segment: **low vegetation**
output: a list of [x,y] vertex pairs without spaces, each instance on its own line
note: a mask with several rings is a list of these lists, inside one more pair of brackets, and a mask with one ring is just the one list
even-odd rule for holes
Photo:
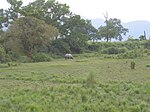
[[[95,54],[86,54],[76,55],[75,60],[68,60],[62,59],[52,60],[51,62],[29,63],[10,63],[11,67],[6,64],[0,64],[0,108],[1,112],[14,112],[18,111],[25,112],[45,112],[49,111],[54,112],[64,112],[68,111],[79,112],[87,111],[92,112],[96,111],[109,112],[118,112],[122,111],[127,112],[136,112],[140,111],[149,112],[150,110],[150,72],[149,74],[150,68],[146,67],[150,62],[149,57],[145,58],[135,59],[106,59],[103,55],[99,56]],[[133,60],[136,64],[136,69],[131,69],[130,65]],[[93,57],[88,57],[90,55]]]

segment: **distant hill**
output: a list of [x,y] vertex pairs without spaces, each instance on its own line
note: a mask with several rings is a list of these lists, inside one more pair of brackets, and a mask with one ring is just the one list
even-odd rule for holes
[[146,21],[131,21],[133,22],[124,23],[123,25],[124,27],[129,29],[129,31],[128,35],[130,35],[134,37],[138,38],[139,36],[144,34],[144,30],[146,33],[146,37],[149,38],[150,36],[150,22]]
[[[128,37],[129,35],[135,37],[133,38],[138,38],[139,36],[144,34],[144,30],[146,32],[147,40],[150,36],[150,22],[146,21],[131,21],[133,22],[123,23],[122,24],[124,27],[129,29],[129,33],[126,34],[128,35],[124,37]],[[105,25],[104,20],[103,20],[99,18],[95,19],[91,19],[92,25],[96,28],[100,27],[102,24],[102,26]]]
[[101,26],[105,25],[104,20],[99,18],[95,18],[97,19],[91,19],[92,25],[96,28],[98,29],[101,25],[103,25]]

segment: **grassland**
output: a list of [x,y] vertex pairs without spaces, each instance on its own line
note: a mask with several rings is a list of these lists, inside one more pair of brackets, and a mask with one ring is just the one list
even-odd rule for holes
[[[97,56],[91,55],[90,57],[82,56],[78,56],[73,60],[68,60],[60,59],[54,60],[50,62],[30,63],[21,63],[16,66],[10,66],[10,67],[6,64],[0,64],[0,112],[150,112],[150,67],[146,66],[150,64],[150,58],[134,59],[135,60],[127,59],[106,59],[101,56]],[[137,64],[135,69],[131,69],[130,66],[131,61],[133,61]],[[92,75],[94,82],[87,82],[89,75]],[[89,86],[88,83],[92,83]]]

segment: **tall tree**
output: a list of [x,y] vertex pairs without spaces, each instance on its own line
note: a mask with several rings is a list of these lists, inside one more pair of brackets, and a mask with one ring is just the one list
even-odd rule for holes
[[[64,28],[67,29],[68,32],[67,35],[64,36],[68,38],[65,40],[69,43],[71,50],[72,51],[76,53],[80,53],[82,50],[82,49],[86,47],[86,45],[87,41],[94,37],[94,34],[96,34],[97,30],[92,26],[91,21],[82,19],[81,16],[77,15],[74,15],[72,16],[64,22]],[[76,44],[73,44],[74,43]]]
[[60,34],[67,33],[67,32],[68,31],[63,28],[64,20],[68,19],[72,14],[69,9],[69,6],[65,4],[62,4],[54,0],[47,0],[49,1],[41,0],[36,0],[36,1],[31,3],[24,7],[23,8],[22,13],[21,11],[22,15],[27,16],[32,16],[41,20],[44,20],[47,24],[51,24],[53,26],[57,27],[57,29],[59,29]]
[[[30,3],[26,6],[22,6],[22,2],[18,3],[17,0],[8,0],[13,10],[14,15],[18,15],[19,16],[14,16],[11,14],[11,10],[8,10],[7,14],[11,16],[9,17],[26,17],[30,16],[45,21],[45,23],[49,24],[55,27],[59,30],[60,36],[61,37],[69,38],[67,39],[68,41],[71,40],[70,38],[72,38],[72,42],[73,41],[80,44],[77,45],[84,46],[87,41],[88,40],[92,38],[97,38],[96,35],[97,30],[92,26],[91,21],[82,19],[79,15],[74,14],[73,15],[71,11],[70,13],[69,6],[65,4],[61,4],[58,2],[54,0],[37,0],[31,3]],[[10,19],[13,21],[15,21],[15,19]],[[18,4],[18,5],[13,4],[15,3]]]
[[44,21],[31,17],[23,17],[18,19],[10,26],[5,35],[5,39],[4,44],[6,49],[9,50],[17,52],[19,52],[23,51],[27,56],[31,57],[31,56],[33,53],[38,51],[39,46],[43,46],[48,44],[52,39],[58,35],[58,30],[55,28],[51,26],[46,24]]
[[113,38],[120,41],[123,39],[122,35],[126,35],[126,34],[128,31],[128,29],[123,27],[121,24],[121,20],[120,19],[112,18],[114,19],[110,18],[107,22],[108,22],[107,25],[108,26],[103,26],[99,27],[98,31],[101,37],[106,39],[107,41],[107,42]]
[[106,14],[104,14],[106,26],[106,39],[108,43],[110,37],[109,36],[109,30],[108,32],[109,28],[108,15],[107,11]]
[[5,21],[4,17],[4,13],[3,9],[0,9],[0,39],[3,33],[3,24]]
[[21,13],[23,2],[21,0],[17,1],[19,0],[7,0],[7,1],[10,5],[10,6],[6,11],[5,9],[6,16],[7,14],[8,21],[13,21],[21,16],[20,11]]
[[[30,3],[26,6],[22,6],[22,2],[21,1],[13,0],[6,0],[10,3],[11,7],[7,10],[8,17],[12,20],[13,20],[19,16],[21,17],[31,16],[37,18],[41,20],[44,20],[46,23],[56,27],[59,31],[62,37],[64,37],[68,35],[75,30],[77,30],[81,31],[85,33],[85,32],[90,34],[91,33],[96,32],[96,31],[89,21],[87,21],[83,19],[78,15],[72,14],[73,13],[69,10],[69,6],[65,4],[62,4],[54,0],[37,0],[31,3]],[[83,27],[80,27],[81,26]],[[86,30],[88,31],[85,31]]]

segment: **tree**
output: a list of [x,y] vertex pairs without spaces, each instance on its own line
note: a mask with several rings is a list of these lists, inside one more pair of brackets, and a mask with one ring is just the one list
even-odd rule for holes
[[66,30],[67,28],[68,33],[66,33],[66,37],[67,36],[73,35],[71,34],[75,32],[86,34],[88,36],[92,35],[91,34],[96,32],[97,31],[92,25],[90,20],[86,20],[82,19],[80,15],[72,15],[71,17],[65,20],[64,21],[63,25]]
[[21,12],[23,3],[21,0],[17,1],[19,0],[7,0],[7,1],[10,5],[10,9],[9,7],[6,11],[5,9],[5,15],[7,18],[7,26],[13,21],[21,16],[22,16],[20,12]]
[[[105,30],[106,28],[106,39],[108,43],[110,36],[109,38],[109,33],[108,28],[109,30],[109,26],[108,23],[109,25],[108,20],[108,13],[106,11],[106,14],[104,14],[106,26]],[[104,29],[103,28],[103,30],[104,30]]]
[[32,57],[32,55],[34,52],[38,52],[40,46],[44,46],[48,45],[48,44],[52,39],[58,35],[58,30],[54,27],[50,26],[52,25],[47,25],[44,21],[31,17],[23,17],[18,19],[10,26],[5,35],[5,38],[4,45],[8,52],[8,50],[9,50],[17,52],[21,52],[25,54],[30,57]]
[[21,14],[25,16],[32,16],[41,20],[45,21],[46,23],[51,25],[55,27],[59,30],[60,34],[65,34],[63,33],[67,34],[68,33],[66,29],[65,29],[63,25],[65,20],[69,18],[72,14],[69,9],[69,6],[65,4],[60,4],[62,3],[57,2],[54,0],[46,0],[48,1],[42,0],[37,0],[33,2],[24,7],[22,7],[22,9]]
[[[79,52],[82,50],[76,50],[75,47],[67,43],[71,43],[68,41],[70,41],[77,44],[76,47],[80,49],[81,48],[86,47],[86,42],[90,39],[97,39],[98,37],[96,34],[97,30],[92,26],[91,21],[82,19],[79,15],[74,14],[69,10],[69,6],[65,4],[61,4],[58,2],[54,0],[37,0],[25,6],[22,6],[22,2],[21,1],[13,0],[7,0],[10,5],[10,8],[7,10],[5,12],[8,22],[8,26],[12,24],[17,18],[24,17],[28,17],[30,16],[46,22],[44,23],[51,25],[55,27],[59,30],[59,37],[66,38],[67,38],[65,42],[68,44],[66,45],[63,46],[67,47],[67,45],[69,45],[69,50],[70,48],[74,51],[72,52]],[[14,44],[18,45],[16,44],[18,43],[13,42],[9,45]],[[13,49],[17,49],[19,48],[15,48]],[[59,40],[57,43],[57,45],[59,41],[60,42]]]
[[121,20],[114,18],[113,19],[111,18],[105,22],[107,22],[107,24],[108,25],[99,27],[98,32],[103,39],[104,37],[107,41],[107,42],[113,38],[120,41],[123,39],[122,34],[125,35],[126,35],[126,34],[128,31],[128,29],[124,28],[121,24]]
[[141,40],[146,40],[145,36],[144,35],[140,35],[139,38]]
[[82,19],[79,15],[76,15],[71,12],[70,13],[69,6],[65,4],[62,4],[54,0],[47,0],[49,1],[41,0],[36,0],[36,1],[31,3],[24,7],[22,7],[22,9],[21,14],[25,16],[32,16],[41,20],[44,20],[47,24],[51,24],[51,25],[56,27],[59,30],[61,38],[62,37],[66,37],[70,35],[71,35],[71,33],[78,30],[79,31],[83,33],[89,33],[89,34],[94,31],[96,32],[96,29],[92,26],[90,21]]
[[59,30],[60,34],[65,33],[63,32],[67,33],[67,30],[63,30],[62,32],[63,27],[64,20],[69,18],[72,14],[69,9],[69,6],[65,4],[61,4],[58,2],[54,0],[37,0],[25,6],[23,6],[23,4],[22,0],[7,0],[7,2],[11,5],[9,6],[11,7],[4,11],[5,15],[6,18],[7,16],[7,22],[4,23],[8,26],[13,23],[14,20],[20,17],[26,17],[31,16],[44,21],[48,24],[49,24],[55,27]]
[[3,29],[5,26],[6,21],[7,23],[7,16],[6,18],[5,13],[3,9],[0,9],[0,38],[1,38],[4,32]]
[[92,25],[90,20],[86,20],[82,19],[80,15],[74,15],[72,16],[64,22],[64,28],[66,28],[68,32],[66,35],[64,34],[66,38],[67,36],[66,42],[69,43],[70,49],[73,53],[80,53],[84,51],[84,50],[87,46],[87,41],[93,38],[97,31]]
[[49,52],[53,54],[61,55],[64,56],[64,54],[69,53],[70,53],[70,47],[67,42],[66,43],[64,38],[59,38],[57,39],[52,41],[52,45],[51,43],[49,47]]
[[142,40],[146,40],[146,32],[144,30],[144,35],[140,35],[139,39]]

